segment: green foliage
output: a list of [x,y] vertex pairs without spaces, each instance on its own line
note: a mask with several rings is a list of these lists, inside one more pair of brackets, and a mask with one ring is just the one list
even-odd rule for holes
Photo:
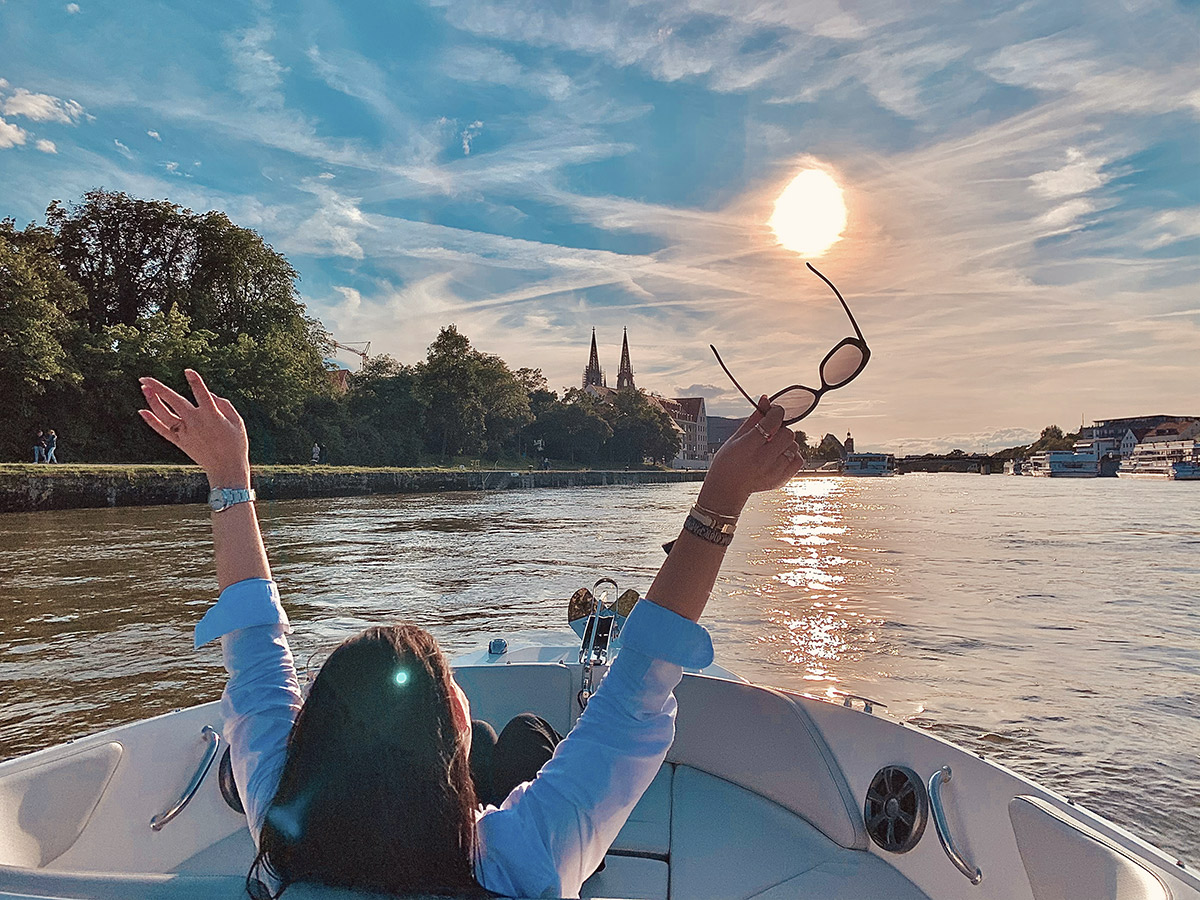
[[80,378],[67,351],[78,331],[68,317],[84,305],[84,297],[77,285],[64,275],[54,255],[54,235],[47,229],[31,225],[24,231],[16,231],[13,220],[0,220],[0,394],[8,415],[22,421],[33,412],[33,401],[55,383],[76,381]]
[[573,387],[561,401],[555,401],[545,406],[530,429],[531,435],[543,443],[545,456],[577,462],[591,463],[598,460],[603,446],[614,433],[602,413],[603,403],[581,390]]
[[184,462],[184,457],[146,428],[136,413],[145,405],[136,379],[149,374],[188,396],[183,369],[201,371],[213,392],[231,399],[246,421],[254,463],[308,463],[314,441],[324,447],[324,459],[340,465],[411,466],[433,456],[517,460],[528,455],[591,464],[626,465],[671,458],[679,451],[680,434],[664,410],[638,391],[622,391],[606,402],[575,388],[560,399],[537,368],[510,369],[501,358],[478,351],[453,324],[442,329],[422,362],[408,367],[385,355],[368,359],[341,394],[323,364],[331,339],[319,321],[309,317],[296,289],[297,271],[255,232],[238,226],[221,212],[196,213],[165,200],[144,200],[98,188],[68,206],[55,200],[47,209],[47,225],[17,229],[11,220],[0,220],[0,400],[3,404],[0,453],[11,459],[28,459],[36,429],[56,429],[62,462]]
[[669,462],[680,450],[682,438],[671,417],[660,407],[650,401],[640,390],[621,390],[613,398],[612,402],[603,407],[602,414],[612,430],[612,435],[607,448],[609,459],[616,465],[640,465],[647,459],[657,462]]
[[425,406],[426,448],[441,459],[460,454],[486,453],[498,456],[515,441],[521,429],[532,421],[527,390],[520,380],[499,357],[482,353],[472,348],[469,340],[453,324],[444,327],[429,348],[426,360],[416,367],[422,400]]
[[1071,450],[1079,434],[1065,434],[1058,425],[1050,425],[1043,429],[1039,438],[1029,446],[1028,453],[1030,454],[1047,451],[1064,450]]

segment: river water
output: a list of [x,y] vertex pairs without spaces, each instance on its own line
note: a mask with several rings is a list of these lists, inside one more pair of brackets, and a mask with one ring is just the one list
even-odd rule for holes
[[[918,474],[886,479],[806,478],[750,502],[706,615],[721,663],[752,680],[818,694],[839,687],[886,702],[890,711],[1059,790],[1191,863],[1200,863],[1200,565],[1199,485],[1106,479],[1075,480]],[[566,643],[565,597],[604,574],[644,592],[699,486],[683,484],[277,502],[259,507],[271,556],[293,624],[297,660],[315,665],[341,639],[380,620],[406,618],[430,628],[452,653],[475,649],[496,634]],[[193,652],[190,631],[214,595],[208,516],[201,506],[0,515],[0,759],[114,725],[218,697],[224,679],[216,646]]]

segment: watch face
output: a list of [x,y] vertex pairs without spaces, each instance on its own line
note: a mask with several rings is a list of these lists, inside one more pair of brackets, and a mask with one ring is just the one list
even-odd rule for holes
[[221,489],[214,489],[209,493],[208,503],[211,509],[215,512],[223,510],[226,505],[226,500]]

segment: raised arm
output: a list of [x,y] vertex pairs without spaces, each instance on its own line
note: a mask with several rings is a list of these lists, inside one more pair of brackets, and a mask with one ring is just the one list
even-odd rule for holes
[[[222,699],[223,731],[231,746],[234,773],[252,834],[257,840],[264,815],[276,791],[285,756],[288,735],[301,705],[301,696],[287,639],[288,623],[273,582],[253,502],[241,502],[211,515],[220,598],[196,627],[196,647],[220,637],[228,680]],[[149,409],[139,410],[143,420],[159,435],[182,450],[205,471],[211,488],[249,489],[251,484],[247,433],[242,419],[230,402],[209,392],[198,372],[184,371],[195,398],[195,404],[153,378],[140,379]]]
[[[723,517],[736,520],[751,494],[783,486],[800,469],[804,461],[791,430],[782,426],[783,409],[773,405],[765,415],[757,411],[745,420],[734,435],[723,445],[712,461],[699,495],[696,505]],[[676,541],[646,595],[656,603],[693,621],[698,621],[706,605],[724,557],[725,548],[684,530]],[[760,406],[766,407],[766,395],[760,399]]]
[[[478,826],[485,852],[478,869],[484,887],[513,896],[578,896],[582,883],[595,869],[661,765],[674,736],[675,700],[672,693],[685,668],[702,668],[712,661],[712,645],[705,630],[695,623],[705,608],[726,548],[684,530],[678,538],[644,600],[636,605],[622,633],[623,647],[579,721],[532,783],[518,786],[497,809],[487,811]],[[775,406],[765,416],[755,412],[714,458],[698,502],[713,513],[736,518],[750,494],[784,484],[803,463],[791,432],[781,426],[783,411]]]
[[[242,419],[230,402],[209,392],[200,375],[191,369],[184,371],[196,399],[195,405],[154,378],[141,378],[140,383],[149,408],[139,411],[143,419],[155,432],[180,449],[205,471],[211,488],[249,489],[251,485],[247,433]],[[271,575],[253,503],[242,503],[212,514],[213,535],[218,583],[221,590],[235,583],[252,578],[270,579]]]

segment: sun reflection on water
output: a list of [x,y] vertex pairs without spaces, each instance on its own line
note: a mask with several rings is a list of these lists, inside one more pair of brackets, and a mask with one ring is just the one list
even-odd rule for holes
[[[796,675],[806,682],[823,682],[829,688],[851,675],[847,668],[879,649],[875,646],[884,619],[863,609],[857,588],[871,581],[879,573],[870,558],[871,548],[854,546],[864,535],[852,532],[848,516],[854,509],[856,489],[843,479],[831,478],[794,479],[785,489],[766,532],[773,539],[763,551],[774,573],[758,593],[771,604],[764,610],[771,627],[761,643],[772,647],[779,660],[794,668]],[[853,680],[860,680],[863,673],[853,673]]]

